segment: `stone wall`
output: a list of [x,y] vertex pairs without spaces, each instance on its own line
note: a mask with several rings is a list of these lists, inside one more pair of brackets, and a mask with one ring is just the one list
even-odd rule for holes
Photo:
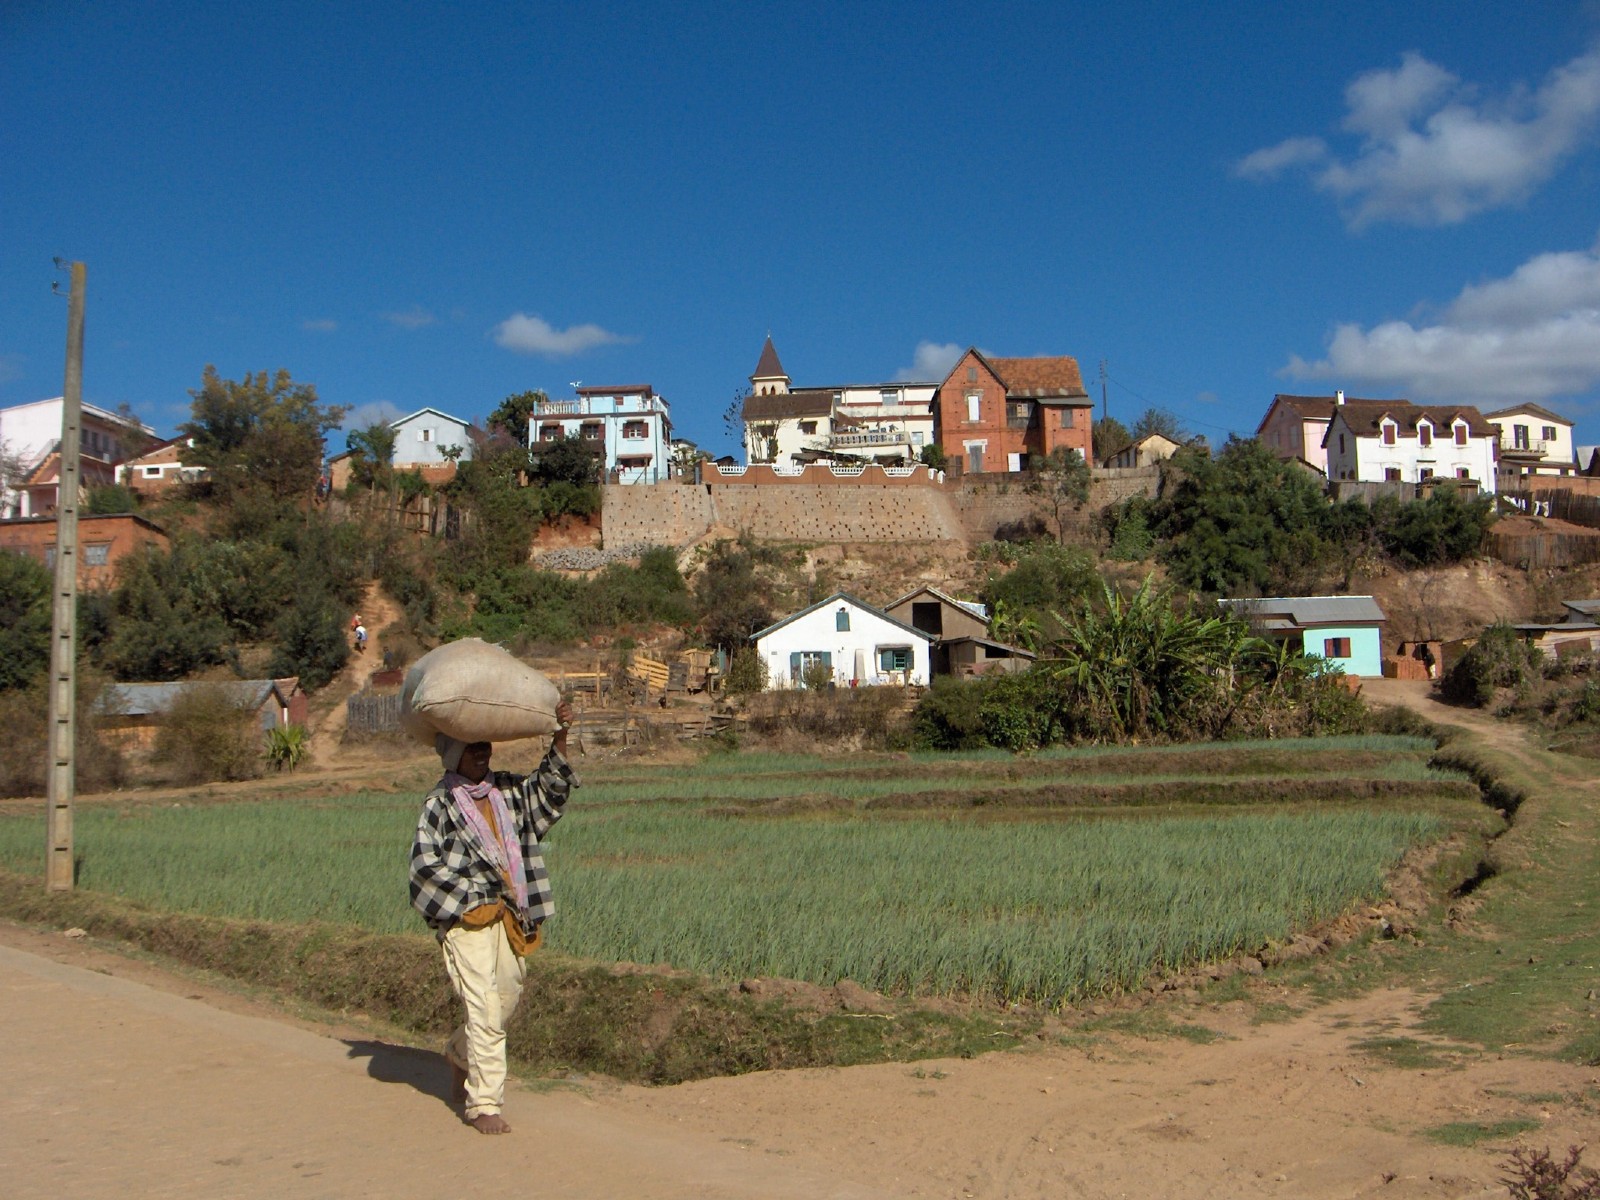
[[[1040,501],[1025,490],[1023,477],[1015,475],[976,475],[952,482],[922,470],[904,476],[877,471],[846,475],[815,467],[804,473],[787,474],[753,467],[738,475],[707,472],[701,483],[608,486],[603,489],[603,530],[607,545],[637,542],[681,546],[718,527],[748,532],[759,539],[817,542],[980,542],[994,539],[997,530],[1019,525],[1040,514]],[[1096,511],[1134,495],[1154,495],[1160,478],[1157,467],[1094,472],[1089,503],[1069,519],[1069,527],[1086,531]]]

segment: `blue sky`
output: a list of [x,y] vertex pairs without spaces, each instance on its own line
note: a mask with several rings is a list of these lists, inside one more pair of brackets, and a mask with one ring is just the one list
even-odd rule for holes
[[125,402],[163,434],[173,433],[208,362],[227,378],[282,366],[360,423],[430,405],[475,420],[516,390],[649,382],[670,401],[677,433],[716,451],[733,448],[720,418],[770,333],[797,386],[934,378],[969,344],[998,355],[1073,354],[1099,404],[1098,363],[1107,361],[1109,410],[1126,421],[1160,405],[1212,439],[1254,431],[1274,391],[1384,396],[1495,407],[1531,399],[1577,420],[1579,441],[1600,441],[1600,12],[1595,3],[1089,4],[429,4],[262,1],[248,5],[9,0],[0,3],[0,404],[60,394],[66,309],[51,290],[53,255],[88,264],[85,399],[109,408]]

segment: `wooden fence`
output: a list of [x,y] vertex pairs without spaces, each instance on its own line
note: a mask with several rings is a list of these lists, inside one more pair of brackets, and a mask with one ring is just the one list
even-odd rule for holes
[[380,695],[359,693],[350,697],[347,702],[347,731],[366,736],[400,732],[401,695],[397,694]]

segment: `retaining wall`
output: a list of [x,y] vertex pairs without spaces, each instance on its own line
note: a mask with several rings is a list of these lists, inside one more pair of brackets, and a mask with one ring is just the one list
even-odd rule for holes
[[[803,472],[776,472],[766,466],[725,473],[709,469],[698,484],[669,483],[604,487],[602,516],[607,545],[637,542],[680,546],[719,526],[740,530],[766,540],[858,542],[979,542],[993,539],[998,531],[1044,515],[1039,499],[1025,491],[1025,478],[1017,475],[975,475],[951,482],[922,468],[892,473],[876,468],[847,473],[814,466]],[[1153,467],[1094,472],[1089,503],[1068,518],[1068,528],[1087,529],[1094,512],[1135,495],[1155,495],[1160,470]]]

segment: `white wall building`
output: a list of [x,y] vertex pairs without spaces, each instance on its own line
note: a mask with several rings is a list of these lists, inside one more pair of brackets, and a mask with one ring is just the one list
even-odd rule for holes
[[[59,397],[0,408],[0,449],[17,457],[30,474],[57,450],[62,431],[64,398]],[[159,442],[154,430],[135,419],[129,420],[116,413],[82,402],[80,422],[80,454],[110,466],[140,454]],[[46,487],[43,492],[7,491],[0,499],[0,508],[6,516],[29,516],[55,509],[54,491]],[[34,508],[46,491],[50,496],[46,507]]]
[[796,389],[783,369],[769,335],[765,343],[742,410],[746,462],[791,466],[819,460],[915,462],[925,446],[935,441],[933,409],[938,383],[901,381]]
[[647,384],[637,385],[577,387],[575,399],[537,401],[530,417],[529,446],[565,438],[581,438],[601,455],[607,481],[625,484],[661,482],[673,477],[672,428],[668,403]]
[[1337,404],[1325,437],[1328,477],[1331,481],[1390,482],[1418,483],[1441,478],[1472,482],[1484,493],[1495,492],[1497,436],[1492,425],[1475,408],[1460,406],[1421,406],[1399,401]]
[[473,442],[470,423],[430,407],[421,409],[390,423],[396,435],[392,465],[399,470],[443,464],[451,461],[444,451],[460,450],[459,461],[472,459]]
[[1510,482],[1519,476],[1538,475],[1571,475],[1579,472],[1573,435],[1573,423],[1555,413],[1536,404],[1527,403],[1489,412],[1485,418],[1494,425],[1498,438],[1500,474]]
[[844,593],[837,593],[752,635],[756,651],[766,665],[768,689],[801,687],[805,670],[814,663],[824,663],[830,670],[837,686],[928,684],[932,636]]

